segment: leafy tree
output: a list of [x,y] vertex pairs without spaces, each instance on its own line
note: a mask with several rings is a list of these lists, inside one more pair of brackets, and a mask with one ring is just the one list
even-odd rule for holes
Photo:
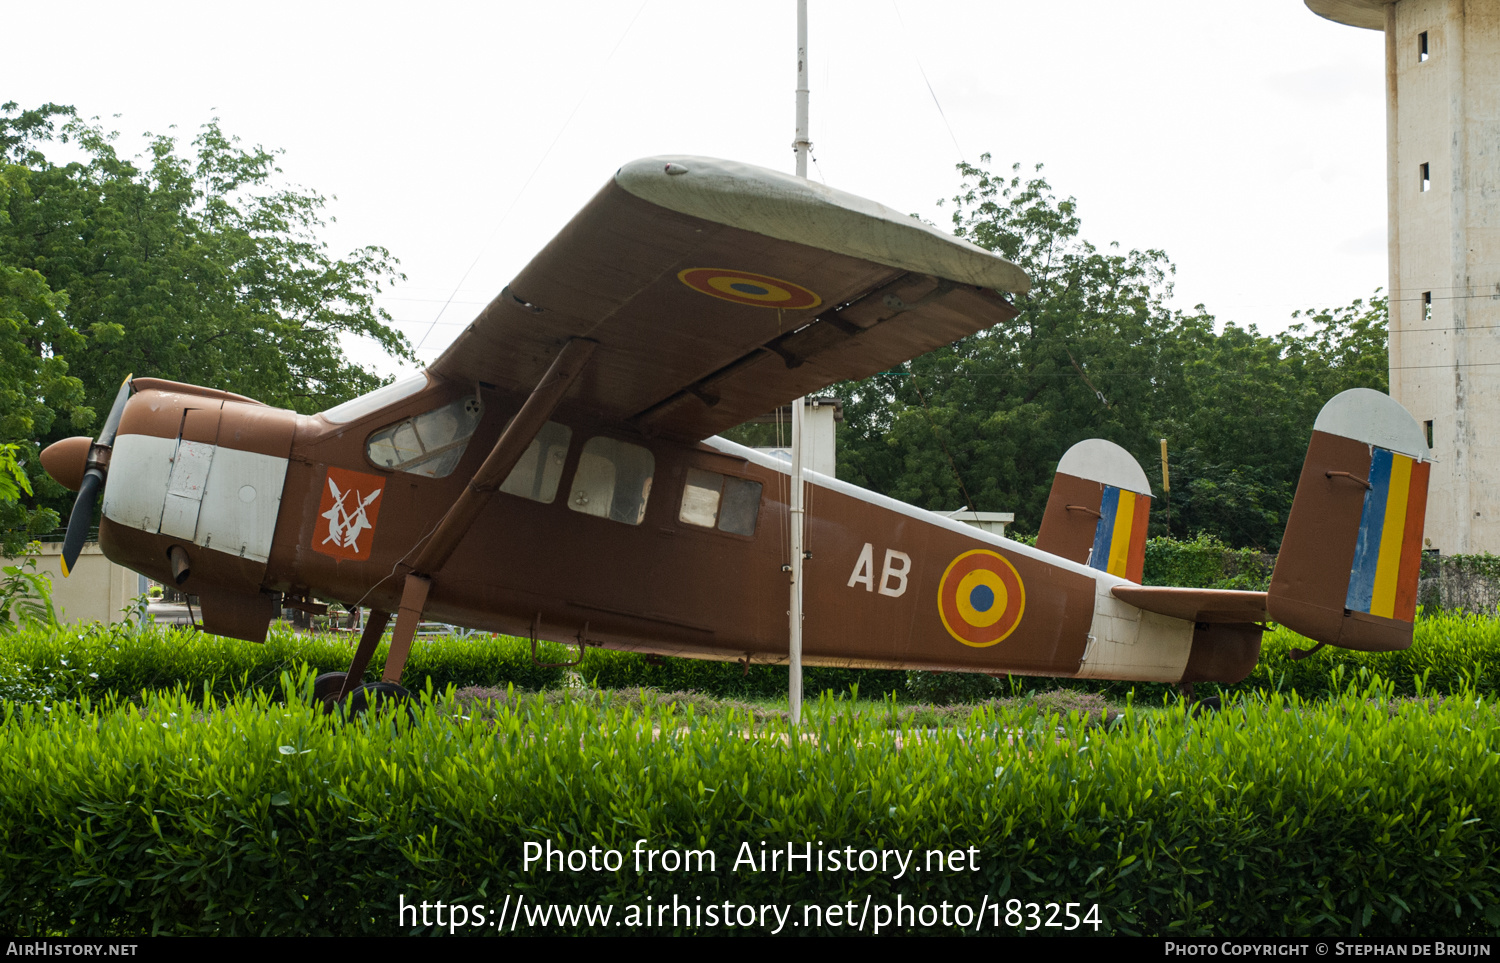
[[[51,599],[50,576],[35,572],[39,543],[33,542],[26,546],[26,556],[14,565],[0,566],[0,635],[10,634],[20,625],[37,623],[50,626],[57,625],[56,612]],[[30,495],[32,490],[28,476],[16,460],[17,444],[0,444],[0,507],[16,502],[22,493]]]
[[1234,546],[1278,547],[1317,413],[1330,397],[1351,387],[1387,388],[1386,299],[1378,294],[1367,305],[1361,300],[1341,309],[1295,313],[1306,320],[1273,337],[1228,324],[1219,335],[1201,345],[1198,354],[1181,371],[1189,407],[1163,412],[1160,431],[1172,447],[1171,533],[1185,539],[1200,531],[1214,532]]
[[1150,448],[1159,397],[1174,390],[1173,372],[1183,362],[1184,336],[1211,337],[1212,319],[1201,313],[1186,318],[1166,308],[1173,268],[1161,251],[1101,250],[1082,238],[1076,200],[1057,200],[1044,178],[996,175],[982,167],[960,165],[966,187],[953,200],[955,233],[1007,257],[1027,271],[1034,285],[1014,300],[1021,313],[1015,320],[914,360],[900,370],[842,387],[846,426],[841,436],[840,475],[926,508],[1016,511],[1019,531],[1036,531],[1058,459],[1072,442],[1091,436],[1107,437],[1139,455]]
[[[66,495],[41,473],[35,453],[52,439],[97,429],[122,379],[131,373],[220,387],[303,412],[318,411],[377,386],[381,378],[347,359],[340,346],[341,334],[369,337],[394,356],[411,359],[410,346],[373,302],[381,287],[400,278],[394,258],[382,247],[366,247],[336,259],[319,238],[326,198],[319,194],[278,185],[277,152],[243,148],[213,122],[204,125],[186,150],[173,136],[152,137],[145,158],[124,159],[115,150],[116,135],[79,119],[71,108],[49,104],[23,112],[13,103],[0,107],[0,442],[17,442],[39,497],[0,515],[6,550],[13,551],[27,534],[55,526]],[[49,157],[60,144],[83,159],[58,164]]]
[[[1186,538],[1206,530],[1234,546],[1277,547],[1317,410],[1328,397],[1351,386],[1385,387],[1385,300],[1381,298],[1330,311],[1298,312],[1306,319],[1278,337],[1216,322],[1201,305],[1187,313],[1167,309],[1174,269],[1163,252],[1098,248],[1082,238],[1076,199],[1058,199],[1044,178],[960,164],[965,186],[953,200],[955,233],[1020,264],[1033,280],[1031,292],[1015,297],[1018,318],[875,377],[833,389],[844,399],[845,423],[839,434],[839,475],[851,481],[927,508],[1015,511],[1018,535],[1037,531],[1058,460],[1071,443],[1100,436],[1130,450],[1159,487],[1159,439],[1167,437],[1172,454],[1171,533]],[[1152,531],[1167,534],[1167,514],[1158,489]]]

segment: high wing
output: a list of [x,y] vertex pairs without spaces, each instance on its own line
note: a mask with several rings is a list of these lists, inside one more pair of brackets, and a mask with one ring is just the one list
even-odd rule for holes
[[572,396],[607,417],[652,434],[688,441],[700,440],[840,380],[863,378],[1011,318],[1018,312],[999,292],[1025,292],[1030,281],[1016,265],[889,208],[806,180],[749,165],[693,156],[648,158],[625,165],[428,369],[439,378],[489,384],[523,394],[530,392],[569,339],[586,338],[598,345]]

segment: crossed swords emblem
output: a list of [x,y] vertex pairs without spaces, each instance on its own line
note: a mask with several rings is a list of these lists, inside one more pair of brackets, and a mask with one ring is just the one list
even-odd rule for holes
[[[329,535],[323,540],[324,544],[331,541],[337,546],[353,548],[358,553],[357,539],[364,530],[373,528],[366,515],[366,509],[384,490],[379,488],[360,502],[358,490],[341,492],[334,480],[329,477],[328,484],[335,500],[333,506],[319,517],[329,520]],[[346,509],[347,500],[352,493],[358,503],[353,511]]]

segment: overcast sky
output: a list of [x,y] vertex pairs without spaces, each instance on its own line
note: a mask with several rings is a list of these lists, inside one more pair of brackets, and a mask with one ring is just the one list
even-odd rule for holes
[[[795,1],[673,2],[302,3],[85,3],[20,5],[5,14],[10,41],[0,68],[0,101],[67,103],[121,131],[128,152],[174,123],[185,140],[211,116],[247,143],[281,149],[286,180],[335,197],[327,239],[339,255],[363,244],[382,244],[399,257],[408,280],[381,300],[428,362],[627,159],[670,152],[712,155],[791,170],[795,83]],[[948,226],[948,214],[935,203],[960,186],[954,165],[990,152],[997,166],[1042,164],[1057,195],[1077,197],[1084,236],[1095,243],[1164,250],[1176,265],[1176,306],[1203,304],[1220,319],[1279,331],[1297,308],[1345,304],[1387,283],[1382,34],[1324,22],[1297,0],[1229,4],[1196,0],[969,0],[810,0],[811,128],[818,180]],[[349,344],[358,358],[378,362],[366,346]]]

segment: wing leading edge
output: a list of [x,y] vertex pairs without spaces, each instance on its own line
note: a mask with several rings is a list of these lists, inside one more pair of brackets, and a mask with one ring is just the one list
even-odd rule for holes
[[835,382],[868,376],[1016,316],[1017,310],[997,291],[1023,292],[1030,287],[1024,272],[1006,260],[873,202],[762,168],[699,157],[660,157],[626,164],[430,367],[438,378],[487,383],[518,392],[529,391],[568,339],[582,337],[599,343],[573,397],[606,416],[649,433],[695,442]]

